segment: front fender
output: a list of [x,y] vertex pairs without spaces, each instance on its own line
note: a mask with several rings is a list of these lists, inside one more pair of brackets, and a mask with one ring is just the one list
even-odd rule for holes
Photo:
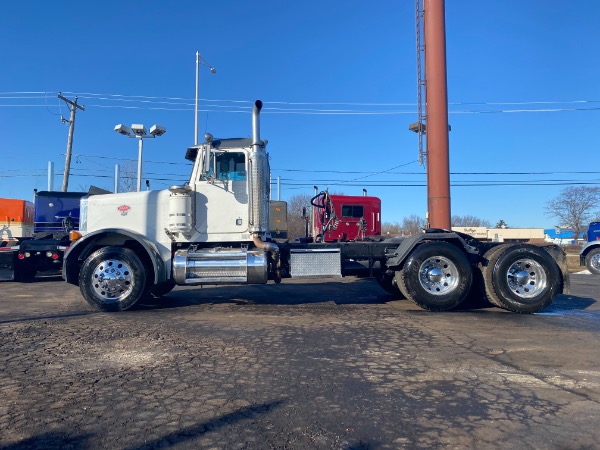
[[600,241],[592,241],[587,243],[585,243],[580,252],[580,263],[581,267],[586,265],[586,261],[585,260],[587,255],[592,249],[600,247]]
[[79,281],[79,270],[84,260],[94,251],[98,248],[106,246],[123,246],[135,249],[143,253],[139,256],[143,258],[147,256],[147,260],[151,262],[154,273],[154,284],[167,280],[167,267],[154,242],[150,241],[144,236],[140,234],[129,230],[117,229],[104,229],[89,233],[69,247],[64,256],[62,275],[67,282],[73,284],[78,285]]

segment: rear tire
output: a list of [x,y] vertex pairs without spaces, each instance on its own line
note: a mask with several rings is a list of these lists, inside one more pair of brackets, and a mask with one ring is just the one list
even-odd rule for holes
[[586,256],[585,260],[587,269],[593,274],[600,275],[600,248],[595,248],[590,251]]
[[502,303],[493,288],[492,277],[492,271],[499,257],[509,246],[508,244],[501,244],[490,249],[484,254],[482,259],[477,266],[477,271],[482,275],[478,276],[480,284],[479,289],[487,301],[491,304],[498,307],[503,308]]
[[384,266],[381,271],[376,274],[375,278],[377,282],[382,289],[398,298],[402,299],[406,298],[401,292],[398,286],[393,272],[388,271]]
[[506,247],[491,257],[485,276],[486,289],[494,303],[503,308],[518,313],[529,314],[537,312],[548,306],[557,294],[561,286],[561,273],[555,261],[544,249],[528,244],[520,244]]
[[432,311],[444,311],[452,309],[458,306],[464,301],[470,290],[472,283],[472,268],[465,254],[455,246],[446,242],[432,242],[420,245],[410,254],[402,269],[396,273],[396,281],[401,292],[408,298],[424,309]]
[[79,277],[79,285],[83,296],[90,305],[101,311],[110,312],[127,310],[136,304],[142,297],[146,289],[146,278],[145,267],[133,250],[120,247],[104,247],[91,254],[84,262]]

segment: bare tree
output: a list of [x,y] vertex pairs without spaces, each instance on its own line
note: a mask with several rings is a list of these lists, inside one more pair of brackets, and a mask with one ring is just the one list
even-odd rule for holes
[[393,235],[401,235],[402,233],[402,225],[398,222],[383,222],[381,228],[381,232],[382,236]]
[[573,186],[563,189],[559,195],[546,203],[546,209],[547,215],[558,218],[560,222],[558,226],[572,229],[577,239],[586,228],[588,223],[600,214],[591,212],[600,204],[600,187],[582,186]]
[[484,227],[491,228],[491,223],[487,220],[476,217],[477,216],[467,215],[463,216],[453,215],[451,218],[451,225],[458,227]]
[[[303,206],[306,208],[306,215],[310,216],[312,210],[310,204],[311,196],[307,194],[297,194],[292,196],[288,202],[288,236],[290,240],[292,240],[298,237],[305,237],[307,220],[302,217]],[[309,233],[313,232],[310,229]]]
[[414,214],[407,217],[403,218],[402,223],[402,232],[405,234],[419,234],[426,225],[426,219]]

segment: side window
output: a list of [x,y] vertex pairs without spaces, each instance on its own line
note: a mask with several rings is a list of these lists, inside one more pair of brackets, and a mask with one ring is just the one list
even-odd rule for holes
[[220,152],[218,153],[213,153],[209,172],[200,176],[200,180],[206,180],[213,177],[219,180],[246,180],[245,155],[243,152],[234,152],[230,153]]
[[342,205],[342,217],[356,218],[360,218],[364,216],[364,209],[363,205]]
[[234,153],[220,153],[216,155],[216,178],[220,180],[246,180],[245,158],[245,154],[241,152],[236,152]]

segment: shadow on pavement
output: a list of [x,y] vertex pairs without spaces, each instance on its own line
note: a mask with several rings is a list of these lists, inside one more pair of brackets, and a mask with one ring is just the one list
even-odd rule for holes
[[210,432],[215,431],[224,426],[227,426],[246,419],[253,419],[260,415],[264,415],[281,406],[284,402],[282,399],[268,403],[246,407],[232,413],[223,415],[215,418],[209,421],[200,423],[194,426],[182,429],[153,440],[147,441],[142,445],[137,445],[133,447],[129,447],[130,450],[140,450],[144,449],[149,450],[159,448],[168,448]]
[[[551,305],[543,310],[542,313],[556,313],[574,311],[586,311],[593,305],[598,303],[595,299],[587,297],[580,297],[564,294],[558,296]],[[595,311],[589,311],[600,314],[600,310]]]
[[91,311],[71,312],[66,312],[61,314],[47,315],[43,315],[32,317],[31,316],[5,320],[0,320],[0,324],[14,323],[23,322],[27,322],[35,320],[41,320],[56,319],[72,317],[83,316],[100,313],[100,311],[89,310]]
[[[211,304],[258,305],[297,305],[323,303],[331,302],[337,305],[382,304],[394,298],[380,288],[376,283],[369,279],[358,279],[351,283],[340,281],[331,281],[324,283],[311,281],[304,283],[288,283],[260,285],[224,285],[220,286],[176,288],[170,293],[159,299],[146,299],[139,302],[136,306],[137,310],[176,308],[194,305]],[[373,289],[365,292],[365,283],[372,284]]]
[[75,450],[82,449],[86,449],[90,448],[90,439],[92,436],[88,434],[84,434],[72,436],[67,434],[64,432],[48,432],[21,441],[16,443],[4,446],[0,446],[0,450],[34,449],[64,449],[66,448]]

